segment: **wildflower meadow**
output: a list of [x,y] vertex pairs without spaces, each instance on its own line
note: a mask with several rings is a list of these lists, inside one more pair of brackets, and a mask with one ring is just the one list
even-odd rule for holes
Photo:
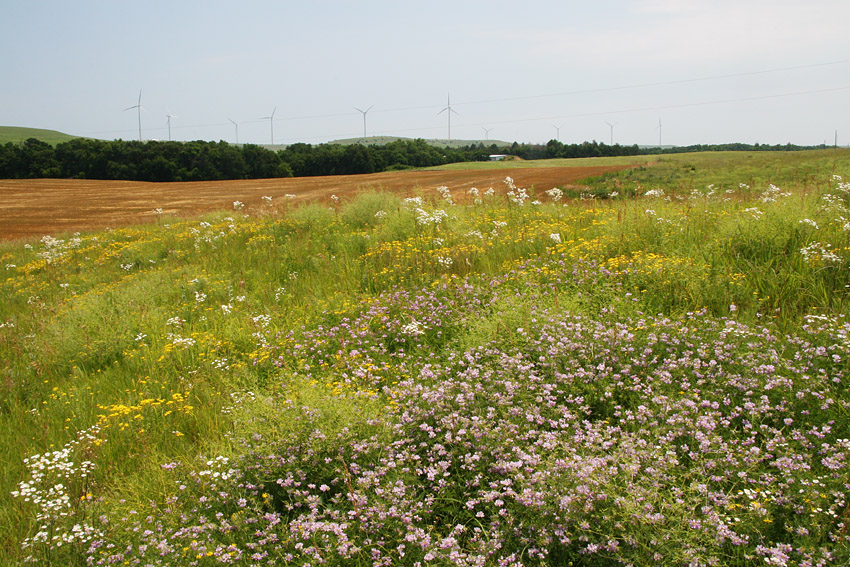
[[[459,192],[433,186],[408,199],[377,191],[303,206],[289,206],[288,195],[272,194],[255,203],[235,195],[232,209],[192,220],[159,214],[156,224],[0,244],[0,503],[0,564],[66,566],[522,566],[845,566],[850,558],[850,152],[829,151],[787,154],[678,156],[675,161],[565,187],[520,187],[508,176],[502,185]],[[779,175],[777,163],[787,164],[800,175]],[[686,177],[689,160],[699,164],[698,176]]]

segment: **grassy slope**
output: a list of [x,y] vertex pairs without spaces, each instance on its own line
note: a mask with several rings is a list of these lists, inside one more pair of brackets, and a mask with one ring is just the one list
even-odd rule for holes
[[[513,519],[546,534],[555,521],[549,514],[564,495],[607,491],[608,500],[587,500],[576,506],[572,534],[590,536],[594,545],[638,539],[633,564],[653,564],[653,550],[672,559],[687,548],[706,557],[718,552],[722,564],[765,564],[750,547],[751,563],[733,547],[714,549],[715,533],[689,530],[656,514],[671,510],[709,523],[696,512],[728,492],[729,501],[716,509],[743,519],[729,528],[746,535],[754,544],[792,541],[814,553],[836,520],[794,512],[800,488],[831,510],[833,493],[846,496],[846,469],[820,465],[821,457],[840,461],[836,436],[847,438],[847,386],[819,379],[845,377],[848,352],[839,331],[808,336],[807,341],[824,341],[824,354],[777,337],[800,332],[804,314],[837,319],[850,310],[846,264],[833,264],[828,251],[850,258],[849,233],[836,221],[842,211],[822,208],[822,193],[840,194],[831,175],[850,177],[850,153],[704,154],[666,158],[657,166],[598,181],[600,192],[618,186],[622,196],[538,206],[507,204],[504,190],[479,206],[421,205],[428,217],[401,206],[392,196],[373,194],[332,209],[309,206],[278,217],[266,210],[208,216],[203,222],[163,220],[161,224],[80,236],[79,240],[0,245],[0,563],[15,564],[21,541],[37,531],[32,506],[8,496],[27,477],[22,462],[27,455],[56,450],[89,431],[75,459],[91,459],[97,467],[89,480],[64,480],[73,489],[75,522],[105,514],[114,520],[111,528],[102,527],[120,550],[142,543],[129,509],[160,515],[148,502],[178,498],[187,518],[160,516],[166,531],[201,521],[191,511],[200,495],[232,494],[200,512],[211,518],[220,511],[238,528],[254,507],[262,514],[285,509],[284,503],[342,496],[341,501],[324,500],[326,513],[361,493],[370,506],[343,510],[342,516],[376,513],[347,536],[381,525],[389,543],[371,546],[397,564],[422,560],[423,551],[410,544],[404,560],[393,547],[420,532],[394,535],[378,494],[401,498],[394,510],[423,506],[430,494],[443,495],[421,517],[404,519],[452,550],[451,537],[472,554],[476,541],[449,532],[457,524],[483,527],[492,540],[517,551],[541,548],[527,533],[497,529],[500,505],[485,495],[469,510],[451,503],[466,497],[475,474],[486,475]],[[254,469],[271,479],[307,474],[315,489],[264,488],[265,494],[226,485],[218,493],[187,481],[191,470],[219,470],[198,456],[252,454]],[[379,468],[389,445],[401,466],[415,458],[437,465],[449,459],[448,490],[417,476]],[[717,379],[712,366],[679,366],[700,356],[752,380],[776,366],[776,383],[740,390]],[[692,428],[665,441],[678,458],[644,452],[661,444],[622,411],[634,412],[637,419]],[[247,531],[201,531],[205,554],[216,541],[241,547],[265,524],[245,524]],[[681,447],[706,442],[732,472],[732,481],[705,481],[709,458]],[[570,425],[590,442],[571,448],[543,435],[573,413],[586,421]],[[444,440],[477,426],[470,415],[495,416],[485,423],[491,445],[468,446]],[[782,469],[735,448],[780,446],[784,457],[812,468]],[[594,563],[580,545],[544,547],[553,564]],[[552,403],[569,405],[559,415],[538,415],[552,391],[533,391],[534,376],[543,375],[553,388],[568,374]],[[443,428],[437,438],[452,455],[404,453],[399,447],[432,447],[427,428]],[[410,429],[422,438],[393,437],[399,433],[381,425],[404,414],[422,425]],[[200,553],[187,536],[164,561],[182,565]],[[667,196],[623,199],[623,187],[663,188]],[[753,412],[719,425],[728,400]],[[732,439],[687,437],[709,422]],[[406,502],[398,485],[371,485],[383,477],[423,491]],[[377,467],[381,475],[357,477],[351,447],[358,447],[357,467]],[[583,485],[564,463],[581,462],[591,480]],[[822,453],[797,452],[799,438],[811,437]],[[293,456],[289,465],[261,460],[269,451]],[[624,366],[617,352],[654,353]],[[769,182],[794,193],[767,201]],[[54,551],[56,565],[72,563],[68,548]],[[457,380],[494,377],[488,386],[472,387]],[[784,533],[784,525],[809,529],[815,536]],[[527,458],[539,442],[553,447],[532,460]],[[600,382],[583,382],[573,377],[594,375],[601,364]],[[806,432],[835,420],[833,432]],[[574,533],[582,521],[601,529]],[[706,190],[709,180],[734,192]],[[533,491],[520,498],[504,486]],[[176,475],[161,466],[182,462]],[[847,558],[847,544],[830,544]],[[799,250],[818,244],[806,260]],[[451,214],[437,224],[437,209]],[[326,543],[331,557],[342,547]],[[237,499],[244,496],[251,506],[245,511]]]
[[20,127],[0,126],[0,143],[15,142],[21,142],[32,137],[53,145],[71,140],[77,137],[52,130],[41,129]]

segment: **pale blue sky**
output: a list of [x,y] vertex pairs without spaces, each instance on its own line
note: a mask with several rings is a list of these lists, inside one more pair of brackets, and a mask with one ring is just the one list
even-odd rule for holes
[[275,107],[274,143],[318,142],[363,135],[363,116],[352,107],[373,107],[367,116],[367,134],[435,138],[447,137],[446,112],[437,116],[451,93],[453,139],[492,138],[541,144],[559,134],[562,142],[610,141],[612,122],[615,143],[657,144],[660,118],[662,144],[741,142],[831,144],[836,129],[841,146],[850,143],[850,4],[847,0],[774,0],[466,1],[156,1],[92,1],[0,0],[0,124],[55,129],[71,134],[105,138],[138,139],[137,115],[131,107],[142,90],[142,138],[167,140],[166,113],[172,113],[171,138],[235,141],[235,129],[228,118],[239,122],[239,142],[269,143],[269,116]]

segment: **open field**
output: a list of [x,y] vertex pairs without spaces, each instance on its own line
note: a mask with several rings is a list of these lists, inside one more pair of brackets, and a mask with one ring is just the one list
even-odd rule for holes
[[399,193],[370,191],[331,201],[326,192],[273,209],[264,200],[234,212],[226,187],[220,197],[227,210],[66,236],[0,243],[0,565],[106,566],[557,567],[565,566],[846,567],[850,559],[850,152],[686,157],[602,176],[571,200],[569,190],[538,189],[534,195],[500,171],[492,191],[435,190],[438,177]]
[[185,216],[232,208],[234,200],[242,201],[248,207],[259,207],[264,203],[262,196],[271,196],[277,204],[283,203],[287,194],[296,195],[289,200],[291,204],[329,199],[332,194],[347,199],[365,190],[383,190],[402,196],[409,196],[420,190],[431,190],[443,184],[459,195],[475,185],[483,190],[500,184],[508,174],[524,187],[536,187],[542,190],[575,183],[582,179],[620,170],[628,166],[623,163],[611,164],[549,167],[495,168],[462,171],[419,171],[391,172],[365,175],[180,183],[158,183],[87,180],[0,180],[0,239],[23,238],[157,221],[159,207],[165,215]]

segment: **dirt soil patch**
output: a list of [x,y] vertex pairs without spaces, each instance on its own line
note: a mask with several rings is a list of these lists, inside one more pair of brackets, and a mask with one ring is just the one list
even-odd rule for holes
[[518,186],[544,191],[556,186],[574,185],[582,179],[631,166],[596,166],[592,167],[547,167],[446,171],[411,171],[358,175],[206,182],[160,183],[120,181],[51,179],[21,180],[0,180],[0,239],[9,240],[142,223],[156,222],[159,208],[164,215],[186,217],[216,210],[232,210],[234,201],[242,201],[248,210],[264,207],[263,196],[271,196],[273,207],[280,207],[290,194],[289,202],[327,201],[333,194],[344,200],[354,197],[357,193],[370,190],[389,191],[404,196],[417,194],[434,195],[434,188],[445,185],[459,198],[474,186],[483,191],[492,186],[500,194],[504,194],[504,178],[511,176]]

